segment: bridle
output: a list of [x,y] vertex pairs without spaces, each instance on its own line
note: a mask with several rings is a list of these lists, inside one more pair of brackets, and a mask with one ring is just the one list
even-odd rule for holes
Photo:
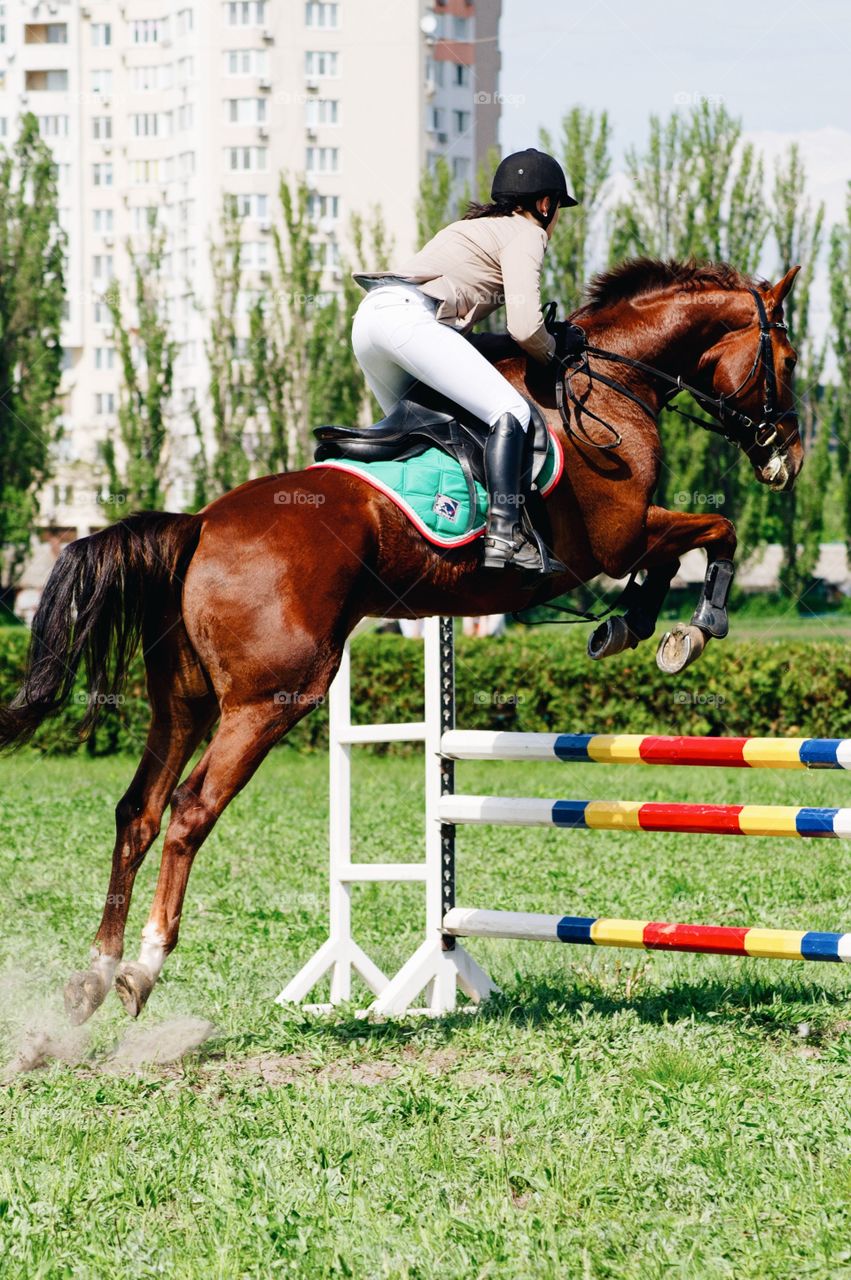
[[[556,380],[556,401],[565,430],[576,441],[601,450],[614,450],[622,444],[622,436],[612,425],[589,408],[571,385],[578,374],[586,377],[591,391],[596,380],[640,406],[654,421],[660,409],[668,407],[679,416],[723,437],[744,450],[755,447],[773,449],[771,457],[778,456],[798,435],[797,429],[781,448],[778,427],[784,419],[793,415],[792,409],[779,411],[776,372],[771,341],[771,331],[777,329],[785,332],[788,326],[778,321],[769,321],[763,299],[757,289],[748,287],[755,302],[760,334],[752,365],[738,386],[727,395],[713,396],[645,362],[586,344],[581,353],[565,366]],[[588,356],[637,370],[670,385],[657,410],[622,383],[590,367]],[[731,403],[760,373],[763,379],[764,399],[762,420],[758,422]],[[565,396],[578,410],[603,426],[613,438],[605,444],[594,440],[585,431],[579,412],[575,426],[565,401]],[[700,407],[713,414],[717,421],[706,421],[669,402],[681,392],[688,392]],[[554,314],[555,304],[549,302],[547,309],[551,320]]]

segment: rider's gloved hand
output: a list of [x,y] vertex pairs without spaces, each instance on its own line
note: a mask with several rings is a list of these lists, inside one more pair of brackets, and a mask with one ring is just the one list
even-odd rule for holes
[[555,358],[561,362],[574,359],[580,355],[585,348],[587,339],[584,330],[577,325],[565,320],[555,324],[552,331],[556,342]]

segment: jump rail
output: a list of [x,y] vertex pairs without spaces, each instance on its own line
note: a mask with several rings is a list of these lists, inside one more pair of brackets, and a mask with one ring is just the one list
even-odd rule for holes
[[[455,794],[455,760],[551,760],[572,762],[780,769],[851,769],[851,739],[703,738],[699,737],[488,732],[455,730],[454,648],[452,619],[430,618],[425,624],[425,721],[411,724],[353,725],[351,721],[349,646],[329,696],[330,768],[330,937],[278,996],[278,1003],[299,1002],[330,972],[330,1002],[304,1007],[324,1011],[351,997],[351,976],[356,971],[377,997],[369,1011],[377,1015],[404,1014],[425,991],[425,1007],[416,1011],[437,1014],[455,1009],[458,988],[475,1004],[497,991],[495,983],[456,939],[467,937],[549,940],[578,944],[815,961],[851,961],[851,934],[712,926],[478,910],[455,907],[455,828],[459,824],[550,825],[571,829],[643,831],[816,838],[851,838],[851,809],[756,805],[716,805],[539,799]],[[351,843],[351,747],[363,742],[423,741],[425,745],[425,861],[374,864],[353,861]],[[426,893],[426,939],[390,980],[354,941],[351,930],[351,885],[377,881],[422,882]]]

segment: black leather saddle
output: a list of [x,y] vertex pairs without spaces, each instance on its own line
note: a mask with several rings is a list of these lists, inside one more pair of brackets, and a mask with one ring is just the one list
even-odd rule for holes
[[[317,427],[313,433],[318,443],[314,455],[316,461],[347,459],[365,462],[410,459],[436,446],[458,461],[466,480],[470,502],[470,517],[466,531],[475,523],[477,503],[474,481],[485,484],[483,452],[488,426],[452,400],[421,384],[416,384],[386,417],[366,429],[331,425]],[[536,495],[535,483],[546,459],[549,446],[549,437],[543,415],[532,401],[528,400],[531,416],[530,430],[527,434],[527,453],[522,479],[523,489],[530,495]],[[515,354],[521,352],[509,335],[497,334],[474,335],[475,343],[482,350],[481,339],[495,340],[484,353],[492,360],[507,357],[489,353],[497,350]]]

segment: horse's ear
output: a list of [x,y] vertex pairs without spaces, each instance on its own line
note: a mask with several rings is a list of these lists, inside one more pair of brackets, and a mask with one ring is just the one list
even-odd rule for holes
[[790,268],[781,280],[770,289],[770,295],[774,306],[779,307],[793,286],[796,277],[801,269],[801,265],[795,265]]

